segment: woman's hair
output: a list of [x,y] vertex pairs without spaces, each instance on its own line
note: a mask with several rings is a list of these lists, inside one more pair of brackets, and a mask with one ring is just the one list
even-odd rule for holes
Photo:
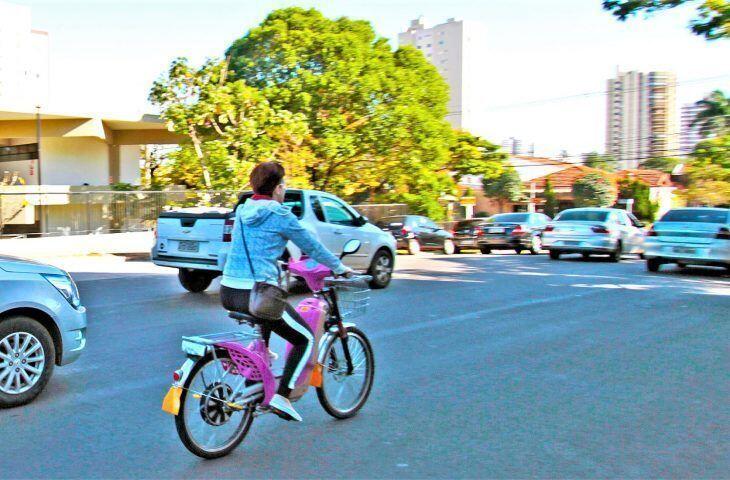
[[252,171],[250,175],[250,183],[255,194],[264,195],[272,195],[274,190],[282,181],[285,175],[285,170],[281,164],[274,162],[264,162],[257,165]]

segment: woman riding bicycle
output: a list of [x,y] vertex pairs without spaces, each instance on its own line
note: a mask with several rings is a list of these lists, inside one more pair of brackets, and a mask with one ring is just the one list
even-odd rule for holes
[[[349,275],[352,271],[330,252],[301,225],[289,207],[282,205],[286,189],[284,180],[285,170],[279,163],[265,162],[256,166],[250,174],[250,183],[255,194],[236,209],[231,245],[223,272],[220,294],[223,307],[230,311],[249,313],[249,300],[255,281],[279,285],[280,273],[277,263],[284,252],[287,241],[291,241],[314,260],[328,267],[337,275]],[[262,331],[267,344],[272,331],[290,343],[293,347],[287,359],[277,392],[268,404],[288,419],[302,421],[301,417],[292,406],[288,398],[309,359],[313,348],[314,336],[309,326],[290,305],[286,304],[282,318],[277,321],[262,321]]]

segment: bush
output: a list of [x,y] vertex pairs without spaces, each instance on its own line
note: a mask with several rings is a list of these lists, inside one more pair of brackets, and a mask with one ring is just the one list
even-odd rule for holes
[[598,173],[589,173],[575,182],[572,189],[575,207],[603,207],[613,205],[616,199],[616,188],[612,181]]

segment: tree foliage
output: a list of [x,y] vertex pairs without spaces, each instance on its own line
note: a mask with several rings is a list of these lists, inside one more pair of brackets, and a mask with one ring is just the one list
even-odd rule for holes
[[544,200],[544,213],[550,217],[554,217],[558,213],[559,209],[559,204],[558,200],[551,183],[547,178],[543,194]]
[[497,199],[501,204],[504,202],[516,202],[524,199],[524,187],[519,175],[515,169],[511,167],[505,167],[503,171],[496,177],[485,177],[483,180],[483,191],[485,196]]
[[687,168],[688,188],[686,192],[687,200],[692,204],[715,206],[730,206],[730,132],[722,136],[701,142],[696,147]]
[[730,1],[726,0],[603,0],[603,8],[611,12],[622,21],[641,12],[645,12],[648,15],[658,11],[670,9],[686,4],[692,4],[697,5],[697,14],[690,24],[692,31],[696,34],[705,37],[708,41],[730,37]]
[[596,152],[592,152],[582,155],[582,161],[583,165],[594,168],[611,172],[615,170],[617,165],[613,157],[609,155],[601,155]]
[[667,173],[672,173],[677,165],[684,163],[685,160],[677,158],[667,157],[658,157],[654,158],[648,159],[641,163],[641,168],[645,169],[649,169],[658,170]]
[[452,145],[450,155],[450,162],[448,168],[458,176],[471,175],[481,175],[486,178],[497,178],[504,170],[504,162],[507,158],[507,154],[498,151],[500,147],[482,138],[473,135],[465,131],[457,131],[455,140]]
[[730,98],[726,97],[723,91],[719,90],[715,90],[702,100],[699,101],[695,104],[703,108],[698,113],[691,126],[699,126],[700,135],[705,138],[718,135],[725,131],[730,130]]
[[616,188],[614,184],[610,179],[603,175],[598,173],[589,173],[575,181],[572,190],[575,207],[603,207],[615,204],[616,198]]
[[659,204],[650,200],[650,187],[647,183],[640,180],[627,178],[619,180],[618,185],[618,195],[620,199],[633,199],[634,201],[632,209],[635,216],[642,220],[653,221],[659,209]]

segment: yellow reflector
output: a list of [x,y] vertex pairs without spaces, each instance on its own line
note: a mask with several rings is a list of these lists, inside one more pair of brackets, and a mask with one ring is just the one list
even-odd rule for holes
[[182,388],[174,386],[169,389],[169,390],[165,396],[163,402],[162,406],[162,410],[168,413],[176,416],[179,412],[180,406],[180,399],[182,392]]
[[314,387],[322,387],[322,372],[323,366],[320,364],[316,364],[312,372],[310,380],[310,385]]

